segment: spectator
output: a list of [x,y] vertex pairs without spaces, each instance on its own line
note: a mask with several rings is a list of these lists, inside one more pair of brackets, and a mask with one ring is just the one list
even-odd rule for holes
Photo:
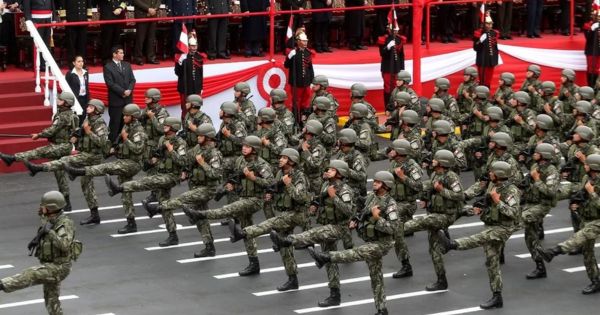
[[[228,18],[212,18],[208,20],[209,41],[207,53],[210,60],[214,60],[215,58],[230,59],[226,44],[228,25]],[[229,0],[207,0],[208,11],[207,15],[216,14],[223,14],[232,13],[231,4]]]
[[125,105],[132,103],[133,92],[136,81],[131,66],[128,62],[123,61],[124,57],[124,52],[121,46],[115,46],[112,50],[112,60],[106,63],[103,70],[104,80],[108,89],[109,123],[109,140],[114,143],[123,126],[122,111]]
[[[300,11],[305,9],[306,7],[307,0],[281,0],[281,10],[287,10]],[[293,14],[294,17],[292,29],[296,30],[304,26],[304,20],[302,15],[298,14]],[[287,15],[286,24],[284,25],[289,25],[289,20],[292,15]]]
[[[388,14],[390,9],[388,8],[375,9],[376,15],[374,29],[375,34],[376,38],[387,34],[387,25],[388,21],[387,20]],[[397,4],[399,0],[374,0],[373,3],[375,5],[390,5],[393,3]]]
[[[142,50],[145,50],[148,64],[157,64],[161,63],[156,58],[155,48],[156,30],[157,22],[144,22],[142,23],[136,23],[136,40],[134,52],[134,56],[136,64],[143,65],[143,54]],[[135,8],[134,14],[135,18],[149,18],[156,17],[161,1],[159,0],[132,0]]]
[[4,15],[1,16],[2,22],[0,25],[0,46],[6,46],[8,51],[7,56],[8,54],[7,63],[15,63],[18,55],[16,42],[15,31],[14,14],[19,8],[20,3],[16,0],[5,0],[4,2],[5,4]]
[[456,11],[455,5],[440,5],[438,11],[438,19],[437,24],[439,32],[441,43],[455,43],[457,42],[454,38]]
[[[102,24],[100,27],[100,32],[102,55],[102,60],[106,62],[112,60],[112,48],[119,45],[122,28],[122,24]],[[124,10],[126,9],[127,5],[125,1],[115,0],[96,0],[100,17],[100,20],[116,20],[124,18]]]
[[[191,16],[197,14],[197,0],[166,0],[166,5],[169,11],[169,16]],[[189,32],[194,29],[194,20],[180,20],[174,21],[172,29],[172,43],[171,48],[174,52],[179,38],[182,28],[182,23],[186,24],[186,28]]]
[[498,20],[498,26],[500,33],[500,39],[512,39],[511,32],[512,19],[513,9],[513,1],[499,1],[497,6]]
[[527,0],[527,38],[541,38],[541,31],[540,31],[542,15],[543,7],[543,0]]
[[89,95],[89,77],[86,69],[84,69],[84,58],[80,55],[76,55],[72,60],[72,70],[66,74],[66,80],[73,93],[76,97],[79,104],[84,109],[82,115],[79,116],[79,122],[81,126],[86,116],[85,108],[87,105],[90,98]]
[[197,50],[198,46],[196,37],[191,37],[189,40],[189,52],[187,58],[181,63],[175,63],[175,73],[178,77],[177,90],[180,95],[181,115],[183,118],[187,112],[186,101],[187,96],[194,94],[201,95],[203,90],[203,66],[204,58]]
[[[329,31],[330,23],[332,16],[332,12],[317,12],[312,14],[313,29],[314,37],[315,35],[314,42],[315,42],[314,46],[317,53],[328,52],[333,52],[329,47]],[[331,8],[334,0],[311,0],[311,8],[316,9]]]
[[[267,25],[267,16],[254,16],[252,17],[246,17],[242,19],[242,32],[245,43],[245,57],[258,56],[263,56],[262,49],[262,43],[267,37],[268,32]],[[269,0],[241,0],[240,3],[241,12],[245,13],[256,12],[264,12],[269,10],[270,4]]]
[[[77,22],[86,21],[92,17],[91,6],[91,0],[59,0],[59,13],[61,20],[65,20],[68,22]],[[70,60],[74,60],[75,56],[85,56],[86,52],[87,36],[87,25],[81,26],[71,26],[65,27],[67,46],[67,55]],[[81,123],[84,119],[79,119]]]
[[[56,8],[53,0],[22,0],[24,14],[27,21],[31,21],[34,23],[49,23],[55,18],[54,13]],[[48,49],[50,48],[50,44],[51,28],[47,27],[42,28],[38,28],[38,32]],[[40,70],[45,69],[45,63],[43,58],[41,58],[40,63]]]
[[288,83],[292,92],[292,104],[296,112],[294,113],[295,117],[300,117],[299,112],[309,108],[309,100],[311,92],[310,86],[314,77],[314,71],[312,62],[313,54],[307,47],[308,45],[308,38],[304,32],[296,32],[296,46],[288,53],[284,64],[285,68],[289,69]]
[[[365,10],[351,10],[349,11],[345,11],[345,26],[348,44],[351,50],[363,50],[368,48],[362,45],[362,41],[364,34]],[[355,7],[364,6],[368,4],[366,0],[345,0],[345,7]]]
[[570,7],[569,0],[559,0],[560,10],[560,28],[561,34],[565,36],[569,36],[570,34]]

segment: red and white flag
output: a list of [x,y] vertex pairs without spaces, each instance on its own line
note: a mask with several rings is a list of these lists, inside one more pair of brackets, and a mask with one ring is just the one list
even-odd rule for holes
[[391,25],[393,25],[393,30],[397,31],[399,30],[399,26],[395,9],[393,6],[390,10],[390,13],[389,11],[387,19],[388,21],[388,27]]
[[600,8],[600,0],[594,0],[592,6],[592,10],[595,11],[599,10]]
[[484,23],[486,14],[485,7],[485,3],[482,3],[480,7],[480,19],[481,23]]
[[178,52],[176,52],[175,57],[175,62],[178,62],[180,65],[187,57],[187,55],[189,51],[188,40],[188,34],[186,26],[182,22],[182,30],[180,34],[179,40],[176,45]]
[[294,35],[293,24],[294,14],[290,15],[290,19],[288,25],[286,33],[286,42],[288,42]]

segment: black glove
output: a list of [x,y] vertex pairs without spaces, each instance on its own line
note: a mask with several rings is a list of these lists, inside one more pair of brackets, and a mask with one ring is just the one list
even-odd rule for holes
[[29,242],[28,246],[27,244],[27,249],[31,252],[36,247],[40,244],[37,243],[37,238]]
[[48,222],[42,227],[41,234],[41,235],[45,235],[49,233],[52,229],[54,225],[53,223],[49,222]]

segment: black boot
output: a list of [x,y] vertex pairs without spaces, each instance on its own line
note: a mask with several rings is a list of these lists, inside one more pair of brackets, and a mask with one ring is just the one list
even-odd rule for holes
[[137,232],[137,225],[135,221],[135,217],[130,217],[132,218],[127,218],[127,224],[122,228],[118,230],[118,234],[125,234]]
[[29,171],[30,176],[34,176],[39,172],[43,171],[44,169],[44,167],[43,166],[39,164],[35,164],[30,162],[26,160],[23,161],[23,162]]
[[577,248],[569,252],[568,255],[574,256],[575,255],[579,255],[583,253],[582,248],[580,247]]
[[85,168],[78,168],[74,167],[67,163],[64,166],[65,171],[67,172],[71,181],[75,180],[78,176],[83,176],[87,173],[86,172]]
[[526,275],[526,279],[532,279],[545,278],[548,276],[547,275],[544,263],[541,259],[540,261],[536,261],[536,267],[533,271]]
[[230,220],[226,219],[227,220],[222,220],[220,223],[221,226],[227,226],[230,222]]
[[480,308],[482,309],[501,308],[503,307],[503,301],[502,297],[501,292],[494,292],[492,298],[482,304],[480,304]]
[[146,198],[142,202],[143,207],[146,211],[149,217],[149,218],[153,218],[153,216],[161,212],[162,211],[161,206],[160,204],[154,202],[152,203],[148,203]]
[[543,224],[543,222],[541,222],[540,224],[539,222],[538,231],[538,236],[539,240],[543,240],[545,237],[545,232]]
[[315,260],[316,264],[316,265],[320,270],[327,262],[328,264],[331,260],[329,253],[321,252],[316,252],[314,248],[312,247],[308,247],[307,249],[311,257]]
[[194,224],[200,220],[202,219],[206,219],[206,217],[202,212],[191,208],[186,206],[183,206],[182,209],[183,211],[190,220],[190,222],[194,222],[195,223],[191,223]]
[[536,248],[537,253],[542,257],[544,261],[549,262],[551,262],[554,257],[565,253],[563,251],[560,246],[556,246],[554,247],[545,249],[541,247]]
[[271,231],[270,236],[271,239],[273,243],[280,247],[288,247],[292,245],[292,240],[288,237],[282,237],[275,231]]
[[108,188],[108,193],[111,197],[122,192],[123,192],[123,188],[120,185],[113,181],[109,174],[105,175],[105,182]]
[[178,237],[176,232],[169,232],[169,236],[163,241],[159,243],[159,246],[162,247],[166,247],[176,245],[178,245]]
[[3,283],[0,281],[0,291],[4,291],[5,288],[4,287]]
[[318,306],[321,307],[327,307],[340,305],[341,299],[340,293],[340,289],[338,288],[330,288],[330,296],[328,297],[324,300],[320,302],[318,302]]
[[215,246],[214,248],[214,243],[206,243],[206,245],[204,249],[199,252],[193,254],[195,258],[206,257],[214,257],[216,253]]
[[156,192],[152,191],[144,200],[145,201],[148,203],[157,202],[158,202],[158,198]]
[[445,254],[450,250],[456,250],[458,246],[458,244],[453,240],[449,239],[446,233],[444,233],[448,230],[438,230],[437,235],[438,233],[438,236],[441,241],[442,249],[442,253]]
[[504,247],[502,247],[499,259],[499,263],[503,265],[504,263],[505,265],[505,258]]
[[389,314],[387,308],[382,308],[384,309],[378,310],[378,312],[374,314],[376,315],[387,315]]
[[7,154],[1,153],[0,154],[0,158],[7,166],[11,166],[12,163],[16,161],[16,159],[14,155]]
[[70,201],[70,197],[67,195],[63,196],[65,197],[66,204],[64,208],[62,210],[65,212],[71,212],[72,210],[72,206]]
[[238,273],[241,276],[246,276],[258,274],[260,273],[260,267],[258,257],[249,257],[249,265],[243,270]]
[[592,280],[591,284],[587,286],[582,290],[582,294],[587,295],[595,293],[600,292],[600,279],[598,278]]
[[236,224],[233,220],[230,220],[230,221],[228,225],[231,235],[230,236],[230,241],[233,243],[246,238],[246,234],[241,227]]
[[283,291],[294,290],[298,289],[299,285],[298,284],[298,280],[297,275],[289,275],[287,281],[281,285],[277,287],[277,290],[283,292]]
[[97,207],[95,207],[90,209],[90,216],[87,218],[81,221],[80,220],[80,225],[99,224],[101,220],[100,219],[99,212]]
[[412,267],[408,259],[402,261],[402,266],[400,270],[392,275],[394,279],[395,278],[399,278],[412,277],[413,275]]
[[433,291],[446,290],[448,286],[446,276],[444,275],[440,276],[438,276],[438,278],[436,282],[426,286],[426,291]]

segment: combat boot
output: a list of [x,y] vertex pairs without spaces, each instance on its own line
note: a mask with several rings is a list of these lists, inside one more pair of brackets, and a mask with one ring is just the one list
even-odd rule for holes
[[32,163],[26,160],[23,161],[23,162],[29,171],[29,175],[33,177],[34,176],[39,172],[44,171],[44,169],[43,165],[37,164]]
[[0,280],[0,291],[4,291],[5,289],[3,284]]
[[222,220],[220,223],[221,226],[227,226],[230,222],[230,220],[226,219],[227,220]]
[[214,248],[214,243],[206,243],[206,245],[204,249],[199,252],[193,254],[195,258],[206,257],[214,257],[216,253],[215,246]]
[[318,306],[321,307],[327,307],[340,305],[341,299],[340,293],[340,289],[338,288],[330,288],[330,296],[328,297],[324,300],[320,302],[318,302]]
[[445,290],[448,288],[447,279],[445,275],[441,275],[443,276],[438,276],[438,278],[436,282],[426,286],[426,291],[434,291]]
[[413,272],[412,267],[409,260],[407,259],[402,261],[402,266],[400,270],[392,275],[393,278],[402,278],[409,277],[413,276]]
[[87,173],[86,172],[85,168],[78,168],[74,167],[67,163],[63,165],[66,172],[67,172],[71,181],[75,180],[78,176],[83,176]]
[[158,202],[158,199],[156,193],[153,191],[144,199],[147,203]]
[[128,217],[127,220],[127,224],[122,228],[118,230],[118,234],[125,234],[137,232],[137,225],[135,219],[135,217]]
[[287,281],[283,284],[277,287],[277,290],[281,292],[290,290],[294,290],[298,289],[299,285],[298,284],[298,280],[297,275],[291,275],[289,276],[288,277],[288,281]]
[[292,245],[292,241],[290,237],[282,237],[275,231],[271,231],[270,236],[271,239],[273,243],[279,247],[288,247]]
[[1,153],[0,153],[0,159],[8,166],[12,166],[10,165],[16,161],[16,159],[14,155],[7,154]]
[[453,240],[449,239],[448,235],[446,233],[447,230],[438,230],[437,234],[441,242],[442,248],[442,253],[445,254],[450,250],[456,250],[458,246],[458,244]]
[[108,195],[112,197],[113,196],[115,195],[123,192],[123,190],[122,186],[121,186],[112,180],[112,179],[109,174],[105,175],[105,182],[108,188]]
[[543,224],[543,222],[540,222],[538,226],[538,239],[540,240],[544,240],[545,236],[545,232]]
[[316,252],[314,248],[312,247],[308,247],[308,251],[310,255],[315,261],[318,268],[321,269],[323,266],[331,261],[331,258],[329,253],[321,252]]
[[378,312],[374,314],[376,315],[387,315],[389,314],[387,308],[382,308],[384,309],[378,310]]
[[260,273],[260,267],[258,257],[249,257],[249,265],[243,270],[239,272],[239,276],[246,276],[258,274]]
[[99,212],[97,207],[95,207],[90,209],[90,216],[87,218],[81,221],[80,220],[80,225],[99,224],[101,220],[100,219]]
[[536,267],[533,271],[526,275],[526,279],[532,279],[545,278],[548,276],[547,275],[544,263],[541,259],[540,261],[536,261]]
[[499,263],[503,265],[504,263],[505,265],[505,260],[504,247],[502,247],[499,259]]
[[231,219],[228,225],[231,234],[230,237],[230,241],[233,243],[246,238],[246,234],[243,229],[232,220]]
[[206,219],[206,216],[200,211],[196,210],[184,205],[182,208],[183,211],[190,220],[190,222],[195,222],[191,224],[196,224],[194,223],[200,221],[198,220]]
[[502,308],[503,306],[503,301],[502,297],[501,292],[494,292],[492,298],[491,298],[487,301],[479,305],[481,309]]
[[592,280],[591,284],[587,286],[582,290],[582,294],[587,295],[592,294],[598,292],[600,292],[600,279],[598,278],[596,278]]
[[162,247],[166,247],[176,245],[178,245],[178,237],[176,232],[169,232],[169,236],[163,241],[159,243],[159,246]]
[[149,217],[149,218],[153,218],[153,216],[159,213],[161,213],[162,209],[161,205],[157,203],[154,202],[149,204],[145,198],[142,202],[143,207],[146,211]]
[[541,247],[536,248],[537,253],[542,257],[544,261],[549,262],[551,262],[554,257],[565,253],[563,251],[560,246],[556,246],[554,247],[545,249]]
[[70,201],[70,197],[68,195],[64,195],[66,204],[63,208],[62,210],[65,212],[71,212],[72,210],[71,202]]

